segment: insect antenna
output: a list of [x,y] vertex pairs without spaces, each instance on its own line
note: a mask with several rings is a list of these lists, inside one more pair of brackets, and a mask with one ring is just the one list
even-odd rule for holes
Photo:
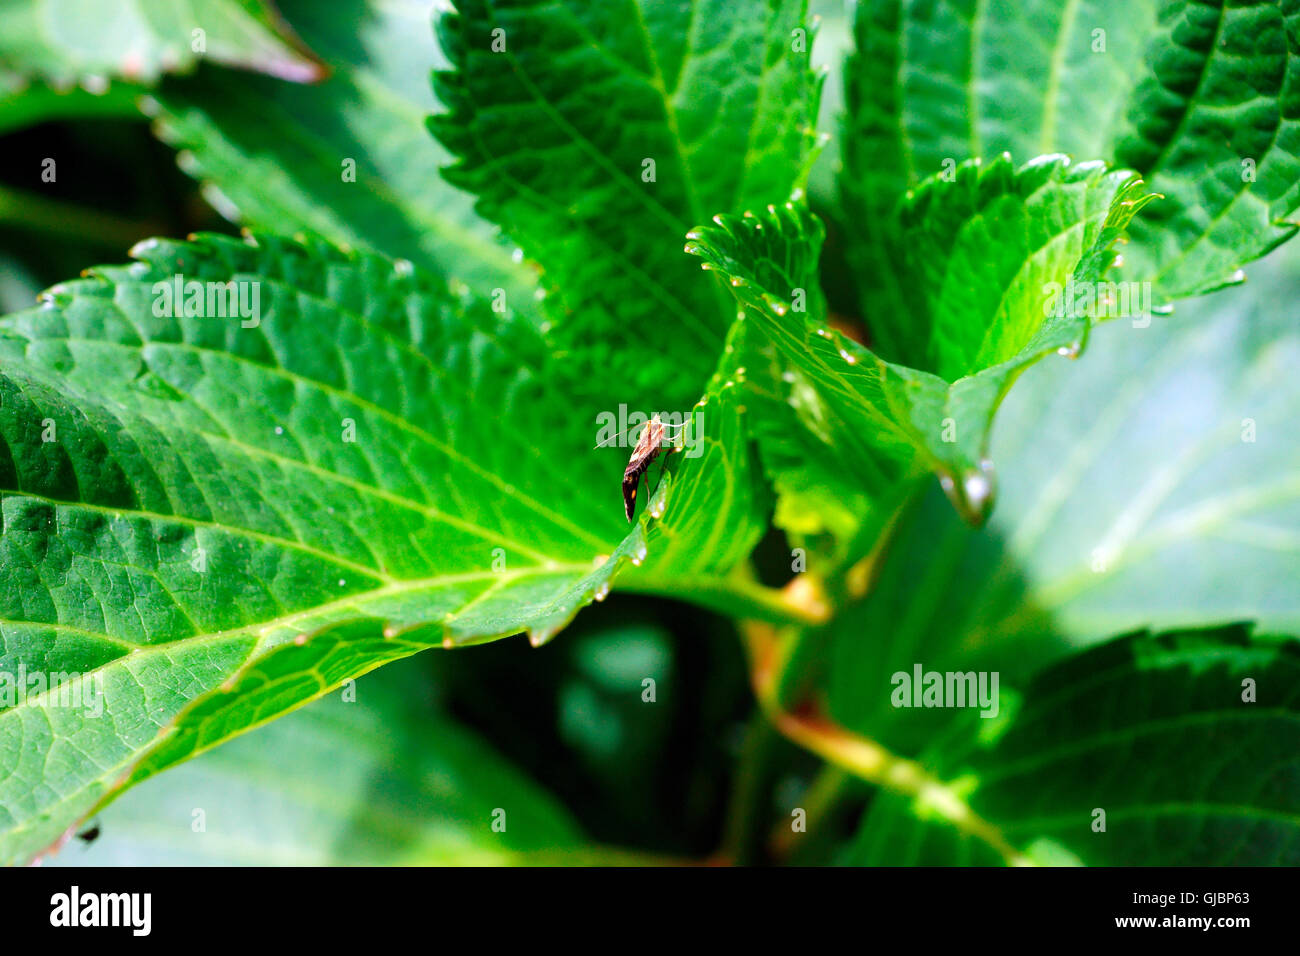
[[[600,448],[624,437],[633,429],[629,428],[602,441],[593,446],[593,450]],[[688,426],[693,419],[693,416],[680,424],[660,423],[666,431],[673,428],[682,429]],[[646,423],[636,426],[637,429],[644,428]]]

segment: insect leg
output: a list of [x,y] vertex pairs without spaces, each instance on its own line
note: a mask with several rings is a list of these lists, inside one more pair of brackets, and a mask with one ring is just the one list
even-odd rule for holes
[[[662,480],[667,464],[667,456],[664,456],[661,462],[660,472],[656,481],[655,490],[656,492]],[[648,491],[649,496],[653,496],[653,492]],[[648,485],[648,474],[647,476],[647,487]]]

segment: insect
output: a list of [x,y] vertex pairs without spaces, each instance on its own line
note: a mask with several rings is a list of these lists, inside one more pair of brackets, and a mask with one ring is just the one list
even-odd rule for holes
[[78,838],[88,845],[94,842],[100,836],[101,828],[97,819],[90,826],[76,834]]
[[[636,498],[641,480],[647,473],[650,465],[659,455],[665,444],[668,428],[686,428],[686,421],[678,425],[664,424],[660,419],[660,415],[656,413],[644,425],[625,469],[622,484],[625,512],[628,522],[632,521],[635,509]],[[670,453],[681,450],[669,445]],[[645,482],[649,494],[649,483],[646,477]]]

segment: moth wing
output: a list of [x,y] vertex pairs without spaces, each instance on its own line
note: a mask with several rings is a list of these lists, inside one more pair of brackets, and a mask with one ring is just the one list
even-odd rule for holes
[[622,486],[626,517],[629,523],[632,521],[634,512],[637,493],[641,474],[640,470],[629,469],[625,473]]

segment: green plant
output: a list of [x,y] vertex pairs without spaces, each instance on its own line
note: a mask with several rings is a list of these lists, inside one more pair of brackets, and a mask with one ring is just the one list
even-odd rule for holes
[[[1032,0],[1018,5],[865,3],[826,24],[843,109],[820,118],[813,24],[802,0],[591,3],[467,0],[437,17],[434,53],[423,3],[280,4],[293,31],[259,3],[207,0],[192,24],[135,24],[133,69],[22,24],[0,40],[0,130],[51,116],[145,109],[214,203],[252,231],[140,242],[129,265],[95,268],[0,321],[0,666],[46,683],[0,707],[0,859],[19,863],[49,849],[128,788],[169,769],[148,793],[187,821],[190,787],[225,805],[221,778],[263,780],[278,767],[318,775],[353,750],[401,800],[320,797],[320,826],[284,822],[299,850],[201,852],[260,861],[618,860],[537,785],[489,751],[442,700],[412,708],[422,685],[401,664],[362,684],[363,706],[321,705],[182,768],[168,769],[362,677],[421,650],[480,644],[522,633],[546,645],[587,605],[617,591],[687,603],[735,622],[754,693],[719,850],[726,860],[882,863],[1294,863],[1300,859],[1296,749],[1300,447],[1292,435],[1300,336],[1281,305],[1297,280],[1270,259],[1255,285],[1172,308],[1174,302],[1241,282],[1241,268],[1291,237],[1300,194],[1295,4]],[[619,790],[610,726],[662,757],[666,731],[650,715],[668,689],[662,605],[648,607],[641,631],[596,632],[565,712],[596,799]],[[616,492],[628,449],[591,448],[618,407],[683,414],[688,436],[628,527]],[[911,690],[910,679],[933,672],[998,681],[978,708]],[[316,86],[212,66],[160,80],[205,58],[172,50],[207,18],[221,60]],[[45,83],[118,71],[103,98]],[[640,842],[611,824],[600,842]]]

